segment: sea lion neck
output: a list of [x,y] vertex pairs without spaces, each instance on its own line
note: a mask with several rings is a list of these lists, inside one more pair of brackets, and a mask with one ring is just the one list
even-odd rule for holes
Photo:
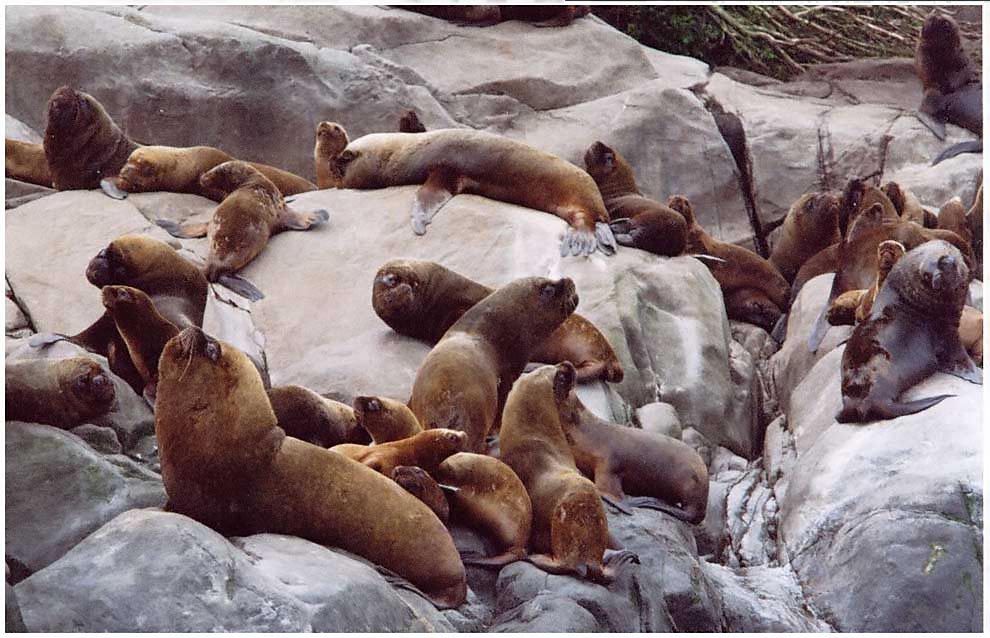
[[628,195],[643,195],[638,188],[632,168],[621,154],[614,152],[615,162],[614,169],[607,175],[595,180],[599,188],[602,197],[607,208],[611,208],[610,202],[620,197]]

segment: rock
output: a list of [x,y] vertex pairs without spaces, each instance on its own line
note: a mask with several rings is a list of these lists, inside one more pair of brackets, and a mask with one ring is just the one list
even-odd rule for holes
[[5,178],[5,209],[15,208],[22,205],[56,192],[54,189],[9,178]]
[[5,297],[5,333],[8,334],[29,327],[27,318],[21,309],[14,300],[9,297]]
[[725,474],[734,477],[747,470],[748,465],[746,459],[723,447],[719,446],[713,451],[712,458],[709,464],[709,472],[710,476],[719,476]]
[[711,465],[715,447],[699,432],[693,428],[687,427],[682,430],[681,439],[699,454],[702,458],[707,466]]
[[96,529],[119,513],[132,508],[159,505],[165,503],[165,492],[159,477],[120,455],[104,456],[94,451],[77,437],[51,426],[8,421],[5,427],[5,490],[6,506],[5,529],[6,535],[5,554],[29,572],[35,572],[51,564]]
[[776,515],[778,507],[771,489],[767,484],[766,477],[760,468],[756,467],[747,470],[730,485],[726,501],[726,523],[728,542],[729,565],[746,567],[771,564],[777,560],[775,538],[777,527]]
[[122,447],[114,430],[108,427],[102,427],[90,424],[85,424],[69,430],[74,434],[82,439],[96,451],[102,454],[118,454],[122,452]]
[[735,570],[716,564],[704,563],[703,567],[708,579],[717,590],[721,599],[727,632],[761,633],[766,632],[830,632],[830,627],[811,613],[804,602],[800,587],[791,571],[783,567],[752,567]]
[[730,375],[733,385],[733,400],[730,406],[733,411],[726,413],[726,422],[723,427],[722,444],[747,458],[756,458],[762,449],[763,428],[768,419],[763,419],[762,394],[760,378],[752,356],[744,347],[734,340],[729,339],[730,360]]
[[5,114],[5,138],[39,144],[43,142],[43,138],[41,134],[24,123],[8,114]]
[[636,412],[637,417],[642,429],[672,437],[676,439],[681,439],[682,427],[676,409],[670,403],[656,402],[641,406]]
[[150,434],[143,437],[128,451],[128,455],[135,460],[144,464],[153,471],[160,473],[160,465],[159,452],[156,438],[154,434]]
[[24,624],[14,589],[9,582],[5,582],[5,633],[20,633],[28,631]]
[[721,561],[728,538],[726,531],[726,503],[729,487],[728,482],[715,479],[710,477],[706,515],[702,522],[692,528],[699,556],[706,557],[707,560]]
[[983,282],[979,280],[975,280],[970,283],[969,290],[969,300],[967,304],[982,312],[983,286]]

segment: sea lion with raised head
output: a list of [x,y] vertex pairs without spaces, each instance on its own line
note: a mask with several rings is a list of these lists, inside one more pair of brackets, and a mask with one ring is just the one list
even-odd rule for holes
[[[376,273],[372,295],[372,304],[377,315],[396,332],[435,344],[465,312],[490,294],[492,289],[433,262],[398,258],[385,263]],[[544,341],[536,349],[531,360],[551,364],[567,360],[572,362],[578,370],[578,380],[584,382],[599,379],[616,384],[623,379],[624,373],[621,363],[605,336],[588,319],[574,313]]]
[[975,365],[960,341],[959,324],[968,289],[969,273],[962,254],[948,242],[938,240],[927,242],[909,251],[894,265],[876,299],[869,317],[855,328],[842,355],[842,408],[835,418],[842,423],[872,421],[916,413],[934,405],[952,395],[941,395],[905,402],[897,401],[901,394],[936,371],[948,373],[973,383],[982,384],[982,370]]
[[913,192],[903,187],[899,183],[891,181],[884,184],[881,190],[891,202],[901,219],[914,222],[929,228],[937,227],[937,219],[935,215],[923,207]]
[[354,399],[353,410],[358,425],[369,434],[375,445],[408,438],[420,433],[423,429],[416,417],[407,405],[386,397],[378,396],[359,396]]
[[561,244],[561,255],[591,254],[597,248],[607,255],[615,252],[615,240],[608,225],[608,213],[594,180],[585,172],[565,160],[508,137],[470,129],[442,129],[421,133],[373,133],[350,142],[344,127],[336,123],[322,122],[317,127],[316,174],[323,177],[320,187],[372,189],[406,185],[421,185],[416,194],[411,216],[414,233],[422,235],[441,207],[457,194],[470,193],[550,213],[564,219],[569,225]]
[[73,357],[61,359],[25,359],[5,362],[5,417],[9,422],[14,420],[52,425],[66,430],[89,422],[108,413],[116,405],[116,395],[113,381],[97,362],[87,357]]
[[309,389],[296,385],[284,385],[270,388],[267,393],[279,425],[288,435],[324,448],[328,448],[345,443],[363,444],[370,442],[370,437],[359,424],[353,409],[345,404],[325,398]]
[[390,479],[335,452],[287,436],[278,425],[260,377],[252,362],[240,351],[191,326],[169,341],[160,359],[158,397],[155,420],[162,475],[168,499],[167,510],[189,516],[227,535],[247,535],[265,532],[292,535],[353,552],[407,579],[439,607],[457,607],[465,601],[467,588],[464,568],[449,532],[429,508]]
[[53,182],[43,145],[9,138],[5,138],[5,177],[33,184],[53,188]]
[[779,234],[769,257],[769,261],[788,282],[792,282],[803,264],[823,249],[839,241],[839,216],[840,200],[830,193],[813,192],[802,195],[791,207],[786,215]]
[[485,452],[486,437],[498,421],[511,385],[523,371],[533,352],[577,307],[578,298],[573,281],[568,278],[558,280],[530,277],[516,280],[501,287],[469,309],[447,331],[421,364],[414,381],[409,406],[423,428],[447,428],[467,432],[468,440],[464,451]]
[[386,476],[390,476],[396,467],[405,465],[420,467],[432,474],[436,471],[438,465],[449,456],[463,450],[468,436],[462,431],[437,428],[426,430],[408,438],[369,446],[349,444],[334,446],[331,450],[342,454],[375,470]]

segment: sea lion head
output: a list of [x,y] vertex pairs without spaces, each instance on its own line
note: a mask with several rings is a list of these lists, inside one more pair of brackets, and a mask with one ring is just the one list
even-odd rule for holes
[[153,303],[147,294],[133,287],[118,285],[110,285],[102,287],[101,297],[104,307],[112,312],[123,311],[132,311],[153,308]]
[[86,357],[76,357],[61,361],[60,365],[65,366],[64,371],[60,378],[60,389],[63,394],[71,398],[73,402],[79,405],[81,414],[95,416],[104,414],[110,411],[116,405],[116,397],[114,385],[108,373],[96,362]]
[[600,141],[595,141],[587,150],[584,155],[585,167],[588,173],[595,177],[597,182],[599,176],[607,176],[615,169],[617,164],[615,151],[610,147]]
[[883,185],[881,190],[887,197],[890,200],[898,214],[903,214],[906,201],[906,197],[902,188],[898,183],[892,181]]
[[802,222],[811,221],[814,228],[822,229],[823,232],[829,232],[837,228],[839,212],[841,203],[836,195],[826,192],[810,194],[797,212],[799,218]]
[[565,407],[570,401],[572,393],[576,385],[577,374],[575,366],[570,361],[565,361],[551,367],[553,368],[553,392],[555,401],[559,409]]
[[391,478],[402,487],[420,499],[429,482],[433,480],[426,471],[421,468],[414,466],[396,466],[392,471]]
[[399,402],[385,397],[373,396],[359,396],[354,399],[352,406],[357,425],[356,429],[367,433],[376,442],[380,443],[410,436],[421,429],[415,416],[405,405]]
[[574,282],[569,278],[554,280],[538,277],[531,277],[517,280],[508,284],[497,290],[474,308],[478,308],[487,301],[496,299],[495,295],[502,293],[503,297],[511,300],[504,308],[513,308],[513,316],[518,311],[529,314],[529,326],[538,333],[551,333],[573,313],[579,303],[579,299]]
[[903,244],[895,240],[885,240],[879,244],[877,249],[878,263],[878,270],[888,273],[895,263],[905,254],[906,250]]
[[608,198],[625,194],[639,194],[631,166],[620,153],[600,141],[595,141],[585,153],[584,158],[586,172],[590,175],[598,186],[604,198]]
[[407,109],[400,117],[399,130],[401,132],[412,133],[419,133],[427,131],[415,110],[411,109]]
[[895,263],[888,276],[884,288],[892,287],[903,303],[931,316],[954,314],[957,319],[968,294],[969,270],[963,255],[955,246],[943,240],[930,240],[909,251]]
[[953,49],[959,47],[961,42],[958,27],[951,17],[934,9],[926,19],[921,29],[920,38],[925,45],[942,49]]
[[177,266],[189,264],[170,246],[159,240],[141,235],[125,235],[113,241],[90,260],[86,272],[87,280],[93,285],[100,288],[111,285],[137,285],[153,276],[178,277]]
[[219,164],[199,177],[199,183],[202,188],[211,191],[219,191],[225,196],[244,185],[250,180],[261,181],[269,181],[255,168],[246,162],[238,160],[232,160]]
[[[82,133],[92,129],[96,131],[101,130],[103,125],[95,127],[93,123],[110,122],[110,118],[100,103],[90,95],[67,86],[62,86],[55,91],[49,99],[47,107],[47,119],[46,138],[57,136],[59,145],[67,143],[67,138],[63,139],[62,134],[68,134]],[[80,141],[85,142],[89,140],[89,136],[83,135]]]
[[393,319],[407,321],[420,317],[425,310],[422,306],[422,295],[417,294],[428,282],[428,269],[424,266],[428,263],[416,260],[396,259],[387,262],[379,268],[375,276],[372,293],[372,304],[376,313],[391,326]]
[[432,448],[436,453],[430,456],[439,457],[437,464],[451,455],[464,450],[467,443],[467,433],[458,430],[439,428],[425,430],[418,435],[428,439]]
[[[344,127],[338,123],[326,121],[323,121],[318,124],[316,132],[316,141],[320,156],[331,161],[331,168],[341,164],[337,161],[340,155],[343,154],[349,142],[349,137]],[[355,155],[352,151],[347,159],[343,163],[346,167],[346,162],[352,160]]]

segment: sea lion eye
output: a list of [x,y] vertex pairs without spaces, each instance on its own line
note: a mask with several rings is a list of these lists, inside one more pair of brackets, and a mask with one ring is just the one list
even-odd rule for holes
[[540,290],[540,297],[541,301],[547,301],[552,299],[556,294],[556,287],[553,283],[548,283],[543,285]]
[[218,342],[212,341],[208,341],[204,349],[204,353],[207,358],[214,362],[218,361],[221,355],[221,348]]

